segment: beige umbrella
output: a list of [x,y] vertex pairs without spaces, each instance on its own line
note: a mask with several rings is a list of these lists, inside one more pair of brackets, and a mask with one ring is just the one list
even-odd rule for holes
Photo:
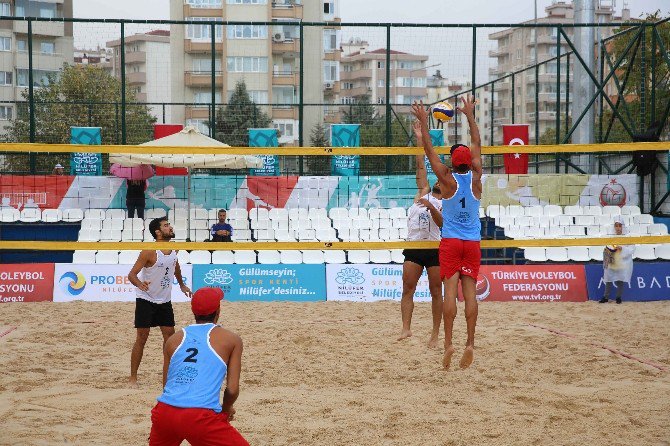
[[[257,156],[225,154],[116,154],[110,155],[110,162],[129,167],[146,164],[164,167],[188,167],[188,215],[190,216],[191,192],[191,173],[193,168],[215,168],[232,169],[259,168],[263,167],[263,160]],[[142,144],[144,146],[169,146],[192,147],[230,147],[230,146],[200,133],[195,127],[188,126],[178,133]],[[190,219],[187,218],[187,239],[190,239]]]

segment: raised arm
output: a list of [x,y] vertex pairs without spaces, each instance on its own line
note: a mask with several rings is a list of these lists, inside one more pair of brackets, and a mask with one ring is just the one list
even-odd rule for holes
[[467,98],[462,98],[462,106],[456,109],[465,115],[470,129],[471,143],[470,147],[472,160],[472,171],[476,174],[478,179],[481,179],[482,173],[481,142],[481,138],[474,114],[476,103],[474,96],[467,96]]
[[[416,175],[417,193],[415,197],[415,202],[430,191],[424,157],[423,155],[416,155]],[[423,137],[421,128],[421,124],[417,121],[415,121],[412,126],[417,142],[417,147],[423,148]]]
[[429,135],[428,126],[428,119],[426,111],[422,101],[418,103],[415,101],[412,107],[412,113],[419,122],[421,127],[421,132],[424,151],[429,160],[431,167],[441,184],[447,184],[454,180],[449,178],[450,169],[440,161],[439,157],[433,148],[431,139]]

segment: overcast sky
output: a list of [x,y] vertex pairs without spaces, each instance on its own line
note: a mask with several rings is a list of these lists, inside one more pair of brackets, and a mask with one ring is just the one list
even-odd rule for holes
[[[339,14],[343,22],[377,23],[382,22],[407,23],[482,23],[493,24],[516,23],[531,20],[534,15],[534,0],[528,0],[360,0],[339,0]],[[450,78],[460,77],[469,79],[471,75],[472,32],[464,29],[405,28],[392,30],[392,49],[429,56],[427,65],[441,64],[428,70],[430,75],[438,68]],[[169,0],[74,0],[74,16],[80,18],[169,19]],[[75,46],[91,48],[110,40],[119,39],[119,25],[75,24]],[[477,37],[477,83],[488,80],[488,68],[496,61],[488,57],[480,57],[496,46],[494,42],[488,40],[488,35],[497,29],[479,29]],[[370,42],[372,49],[384,47],[386,40],[383,28],[349,28],[342,29],[342,39],[357,37]],[[670,2],[666,0],[630,0],[631,17],[635,18],[660,9],[663,16],[670,16]],[[153,26],[127,25],[127,35],[167,26]],[[537,0],[539,18],[545,15],[544,8],[553,2],[549,0]],[[623,2],[618,0],[615,14],[620,15]],[[307,2],[322,0],[302,0]]]

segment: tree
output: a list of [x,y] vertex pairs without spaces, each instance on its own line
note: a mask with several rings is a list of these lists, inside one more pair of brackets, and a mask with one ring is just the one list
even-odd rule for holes
[[216,132],[215,133],[216,139],[232,146],[248,146],[249,142],[248,133],[248,128],[267,128],[271,127],[271,118],[256,105],[251,99],[249,95],[244,81],[238,81],[228,104],[217,112]]
[[[307,172],[313,175],[330,175],[330,156],[305,156],[304,159]],[[312,129],[310,133],[310,145],[313,147],[326,147],[330,145],[330,142],[328,138],[326,126],[319,121]]]
[[315,125],[312,129],[310,133],[310,145],[313,147],[326,147],[330,144],[327,136],[327,132],[326,128],[324,124],[320,122]]
[[[65,63],[61,71],[42,80],[36,79],[40,87],[34,89],[35,119],[35,141],[43,143],[57,143],[66,144],[70,142],[70,126],[101,127],[102,144],[121,144],[121,81],[99,67],[87,65],[70,66]],[[152,140],[153,130],[152,125],[156,120],[146,105],[136,104],[137,100],[135,93],[130,89],[126,89],[126,115],[127,143],[138,144]],[[6,137],[8,141],[22,142],[30,142],[30,120],[28,102],[29,98],[27,89],[21,95],[26,102],[18,107],[16,118],[11,123]],[[36,158],[36,171],[51,172],[55,161],[67,165],[67,155],[41,155]],[[13,171],[27,171],[27,157],[18,155],[13,155],[8,158]]]
[[374,124],[377,117],[377,111],[374,105],[371,103],[369,95],[362,95],[355,104],[351,104],[348,110],[345,108],[343,112],[343,123],[354,124],[369,125]]

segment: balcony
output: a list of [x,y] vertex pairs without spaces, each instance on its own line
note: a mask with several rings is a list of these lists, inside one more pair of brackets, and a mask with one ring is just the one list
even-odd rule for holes
[[183,17],[223,17],[223,5],[219,7],[210,8],[194,7],[185,3],[183,10],[184,14]]
[[297,105],[289,106],[282,105],[278,106],[273,105],[271,115],[272,119],[298,119],[298,110]]
[[340,79],[343,81],[347,80],[362,79],[372,79],[372,69],[361,69],[353,71],[342,71],[340,74]]
[[[33,35],[42,36],[63,37],[65,34],[65,26],[63,22],[33,22],[32,29]],[[14,21],[14,32],[20,34],[28,34],[28,28],[27,21],[18,21]]]
[[126,76],[127,81],[127,85],[137,85],[146,84],[146,73],[144,72],[136,72],[134,73],[127,73]]
[[[555,121],[556,117],[556,112],[552,111],[540,111],[539,114],[539,120],[542,121],[550,120]],[[534,112],[525,113],[530,121],[535,119],[535,114]]]
[[290,71],[286,72],[280,71],[273,71],[272,85],[277,86],[299,86],[299,74],[295,72]]
[[[190,72],[185,72],[185,84],[190,87],[211,87],[211,72]],[[215,71],[215,85],[219,87],[223,85],[223,72],[219,71]]]
[[185,119],[210,119],[209,107],[205,103],[201,106],[186,106],[185,111]]
[[272,54],[282,54],[291,53],[295,55],[294,57],[297,57],[300,50],[300,45],[299,40],[283,36],[282,33],[274,33],[272,40]]
[[[194,41],[187,38],[184,42],[184,51],[188,53],[211,53],[211,41]],[[217,53],[221,53],[223,50],[223,42],[215,42],[215,49]]]
[[293,1],[289,0],[285,0],[281,1],[272,1],[272,18],[299,19],[303,18],[303,12],[301,4],[297,4]]
[[509,53],[509,51],[503,48],[496,48],[498,49],[491,50],[490,49],[488,53],[489,57],[498,57],[506,55],[510,54]]
[[146,63],[146,52],[142,51],[138,51],[134,52],[127,52],[125,56],[125,62],[127,65],[134,64],[142,64]]

